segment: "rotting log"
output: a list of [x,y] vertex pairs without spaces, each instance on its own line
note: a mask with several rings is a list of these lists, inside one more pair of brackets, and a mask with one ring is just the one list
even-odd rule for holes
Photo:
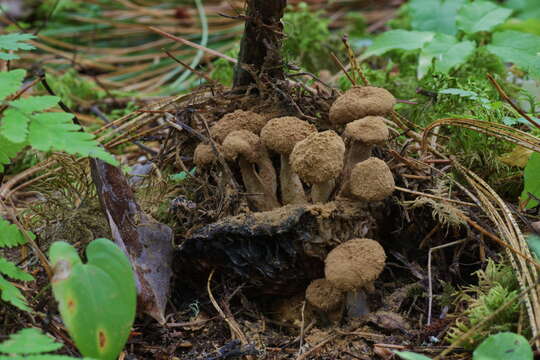
[[273,79],[284,79],[283,65],[281,57],[281,45],[283,37],[283,26],[281,21],[287,2],[286,0],[247,0],[247,9],[245,17],[245,28],[238,58],[238,64],[236,65],[233,84],[235,88],[245,86],[252,84],[255,80],[250,72],[245,68],[248,67],[260,74]]

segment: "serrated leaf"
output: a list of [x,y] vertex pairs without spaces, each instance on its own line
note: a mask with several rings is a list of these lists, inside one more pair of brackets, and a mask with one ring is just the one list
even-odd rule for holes
[[456,17],[458,9],[465,3],[465,0],[411,0],[409,4],[411,23],[413,30],[422,31],[430,31],[452,35],[457,34]]
[[15,354],[19,355],[28,354],[37,354],[47,352],[55,351],[63,347],[63,345],[57,342],[52,338],[44,334],[36,328],[28,328],[27,329],[23,329],[16,333],[11,335],[9,339],[0,344],[0,352],[8,354]]
[[113,156],[100,147],[92,134],[79,131],[80,127],[76,125],[72,122],[73,115],[61,112],[49,112],[33,115],[33,119],[29,125],[29,129],[28,142],[36,149],[42,151],[49,151],[53,150],[64,151],[70,154],[84,156],[88,156],[98,158],[110,164],[116,165],[117,163]]
[[491,335],[478,346],[473,353],[473,360],[492,360],[496,359],[505,360],[532,360],[534,356],[531,347],[523,336],[509,332],[503,332],[493,335]]
[[529,193],[530,193],[537,198],[540,198],[540,153],[534,152],[530,156],[524,171],[524,189],[521,195],[521,200],[525,201],[529,200],[526,207],[527,209],[532,208],[540,204],[536,199],[529,199]]
[[412,352],[402,352],[396,351],[395,354],[396,354],[401,358],[407,360],[431,360],[430,358],[421,354],[416,353]]
[[0,35],[0,49],[9,50],[31,50],[35,48],[33,45],[23,42],[29,40],[36,38],[36,36],[31,34],[11,33],[12,34]]
[[391,50],[416,50],[422,48],[426,42],[428,42],[432,40],[435,34],[431,32],[425,32],[401,30],[392,30],[384,33],[376,38],[373,43],[362,56],[362,58],[366,58],[370,56],[383,54]]
[[8,96],[16,92],[20,87],[26,75],[26,71],[21,69],[16,69],[18,70],[14,70],[6,72],[0,72],[0,100],[4,100]]
[[[10,163],[10,159],[14,157],[17,153],[25,147],[26,143],[13,143],[8,140],[4,137],[0,135],[0,173],[4,171],[4,165]],[[1,235],[0,237],[0,245],[1,243]]]
[[[27,241],[17,226],[8,222],[8,221],[4,219],[0,215],[0,248],[5,247],[9,248],[21,245],[26,244]],[[27,233],[32,237],[36,236],[29,232]]]
[[486,1],[474,1],[476,2],[469,3],[460,8],[457,15],[457,22],[458,28],[469,34],[470,34],[482,31],[489,31],[498,25],[503,23],[512,14],[512,10],[498,6],[492,2]]
[[12,54],[0,52],[0,60],[8,61],[13,60],[19,59],[19,56]]
[[31,119],[30,115],[16,108],[9,108],[3,112],[3,116],[0,120],[0,134],[10,141],[14,143],[21,143],[25,141],[27,137],[28,133],[28,124]]
[[503,61],[510,62],[515,64],[524,70],[528,71],[533,76],[540,78],[540,36],[521,32],[508,30],[494,33],[492,43],[487,46],[487,50],[500,57]]
[[9,277],[15,280],[30,281],[34,280],[33,276],[25,272],[19,268],[13,263],[2,257],[0,257],[0,272]]
[[60,98],[56,96],[31,96],[26,98],[21,98],[10,102],[9,105],[27,113],[31,113],[48,109],[57,105],[60,100]]
[[27,304],[26,300],[23,295],[18,288],[8,281],[0,274],[0,299],[7,302],[23,311],[31,311]]
[[469,56],[474,52],[476,46],[474,42],[470,41],[463,41],[459,42],[454,36],[439,33],[434,36],[433,40],[425,44],[420,53],[418,69],[418,77],[421,78],[424,76],[431,65],[433,60],[435,60],[434,69],[438,72],[448,73],[453,68],[464,63]]

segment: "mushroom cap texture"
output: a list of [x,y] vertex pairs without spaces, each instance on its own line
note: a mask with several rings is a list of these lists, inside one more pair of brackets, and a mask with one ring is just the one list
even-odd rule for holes
[[262,129],[260,135],[262,141],[267,148],[285,155],[290,154],[296,143],[304,139],[311,134],[316,133],[317,129],[314,125],[307,122],[291,116],[270,119]]
[[239,156],[243,156],[248,161],[252,163],[257,161],[259,158],[262,144],[261,144],[259,136],[247,130],[237,130],[230,133],[225,139],[222,144],[224,157],[228,160],[233,161]]
[[355,120],[347,124],[343,135],[347,138],[369,145],[378,145],[383,143],[389,138],[389,131],[382,117],[378,116],[367,116],[361,119]]
[[355,165],[352,170],[349,181],[350,193],[355,197],[363,201],[380,201],[392,194],[395,188],[395,184],[392,172],[384,161],[377,158],[371,157]]
[[392,94],[385,89],[371,86],[353,87],[337,98],[330,108],[329,117],[330,121],[334,124],[345,124],[350,122],[370,115],[374,116],[379,115],[384,115],[390,112],[394,107],[396,100]]
[[338,177],[343,168],[344,162],[345,145],[341,137],[331,129],[323,132],[311,134],[306,138],[295,145],[290,155],[290,159],[293,170],[297,173],[302,180],[313,184],[322,183]]
[[362,287],[378,278],[385,265],[386,256],[383,248],[378,242],[371,239],[363,238],[356,238],[345,242],[333,249],[327,256],[325,262],[325,277],[337,288],[344,291],[351,291]]
[[195,165],[200,166],[206,166],[211,164],[215,162],[217,158],[215,154],[212,149],[212,146],[209,144],[200,143],[195,149],[193,157],[193,161]]
[[329,311],[337,309],[341,303],[343,299],[343,293],[338,289],[329,281],[326,279],[318,279],[313,281],[312,281],[306,290],[306,299],[310,304],[319,309],[325,311]]
[[258,135],[263,127],[266,123],[266,120],[260,115],[251,111],[238,110],[225,115],[210,128],[210,134],[215,140],[217,142],[221,144],[230,133],[237,130],[248,130]]

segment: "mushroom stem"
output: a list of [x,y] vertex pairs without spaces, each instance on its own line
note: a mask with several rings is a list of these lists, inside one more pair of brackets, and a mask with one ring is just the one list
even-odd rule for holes
[[358,163],[368,159],[371,155],[372,150],[373,146],[371,145],[361,143],[357,141],[351,141],[350,144],[346,150],[345,157],[345,162],[343,172],[343,179],[347,180],[350,176],[352,170],[354,166]]
[[277,185],[276,172],[271,160],[265,148],[261,149],[261,154],[257,162],[255,163],[258,169],[259,170],[255,172],[263,189],[265,205],[263,211],[270,210],[280,207],[276,194],[277,190]]
[[360,288],[352,291],[348,291],[345,296],[346,310],[348,320],[349,319],[359,318],[366,315],[370,312],[368,304],[366,295],[363,289]]
[[263,211],[270,209],[266,209],[266,202],[264,196],[264,190],[260,181],[251,163],[243,157],[239,157],[238,162],[242,178],[246,191],[250,194],[248,199],[255,209]]
[[311,190],[311,196],[313,204],[318,202],[323,203],[327,202],[334,189],[335,185],[335,179],[329,179],[331,180],[321,183],[313,183]]
[[303,204],[307,203],[306,197],[302,183],[298,175],[292,169],[288,155],[281,154],[280,159],[281,168],[280,169],[280,176],[281,198],[283,205],[292,204]]

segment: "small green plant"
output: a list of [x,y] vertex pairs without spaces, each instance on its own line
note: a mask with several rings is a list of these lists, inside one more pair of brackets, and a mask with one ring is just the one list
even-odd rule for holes
[[540,59],[537,54],[540,50],[540,37],[533,34],[510,30],[496,31],[496,27],[504,23],[512,15],[512,10],[497,5],[489,1],[447,0],[412,0],[406,5],[405,12],[409,17],[411,30],[400,29],[388,31],[377,37],[362,58],[366,58],[375,55],[381,55],[391,51],[418,51],[417,78],[424,77],[432,65],[435,71],[446,73],[462,65],[480,48],[484,48],[504,61],[513,63],[534,76],[540,77]]
[[87,246],[86,253],[87,263],[83,264],[74,247],[64,242],[56,242],[51,246],[49,255],[54,271],[52,282],[53,294],[59,304],[59,311],[70,335],[80,352],[85,356],[106,360],[116,359],[127,341],[135,317],[136,307],[136,291],[135,278],[129,261],[123,252],[114,243],[109,240],[101,238],[93,241]]
[[51,352],[58,350],[63,347],[63,345],[54,341],[51,337],[47,336],[37,329],[33,328],[26,328],[28,329],[23,329],[16,333],[11,335],[9,339],[0,344],[0,360],[22,360],[26,359],[39,360],[72,360],[77,359],[69,356],[51,354]]
[[539,205],[540,203],[537,199],[540,199],[540,153],[534,152],[530,156],[524,171],[524,187],[521,199],[527,209],[535,207]]

